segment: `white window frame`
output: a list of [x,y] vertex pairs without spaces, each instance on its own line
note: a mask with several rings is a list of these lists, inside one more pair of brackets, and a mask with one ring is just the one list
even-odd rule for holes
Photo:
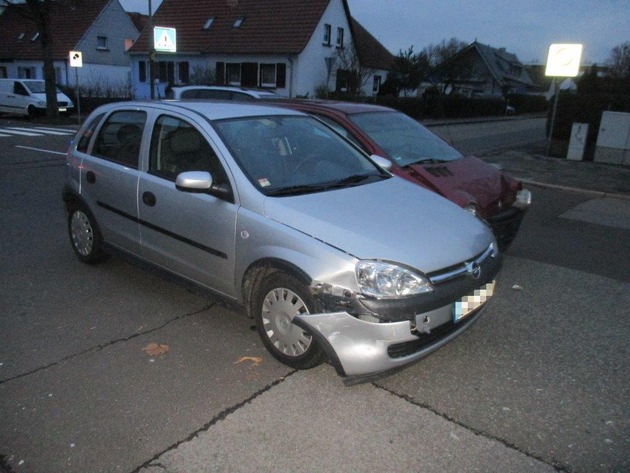
[[324,31],[323,44],[326,46],[331,46],[332,36],[332,26],[329,24],[324,24]]
[[339,48],[343,48],[344,46],[344,28],[340,27],[338,27],[337,30],[337,36],[336,47]]
[[[268,87],[275,88],[277,83],[277,68],[275,63],[259,63],[259,83],[261,87]],[[273,69],[273,82],[264,82],[264,76],[263,71],[266,69],[270,70]]]

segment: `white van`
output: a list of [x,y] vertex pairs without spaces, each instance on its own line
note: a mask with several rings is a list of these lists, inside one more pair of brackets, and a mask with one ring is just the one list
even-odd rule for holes
[[[21,79],[0,79],[0,112],[32,116],[46,113],[46,105],[45,80]],[[74,107],[73,101],[57,88],[57,100],[60,113],[68,113],[72,111]]]

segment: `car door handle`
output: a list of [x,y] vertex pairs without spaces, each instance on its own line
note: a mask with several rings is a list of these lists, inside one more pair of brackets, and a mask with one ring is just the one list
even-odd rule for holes
[[147,206],[152,207],[156,205],[156,197],[153,193],[149,192],[144,192],[142,196],[143,201]]

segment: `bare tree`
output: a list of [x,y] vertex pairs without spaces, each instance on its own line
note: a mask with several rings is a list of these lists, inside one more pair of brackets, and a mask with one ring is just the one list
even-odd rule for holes
[[622,79],[630,79],[630,41],[618,45],[613,48],[610,53],[607,64],[609,66],[610,74],[613,78]]
[[343,73],[347,81],[348,89],[348,93],[358,96],[361,95],[363,87],[367,84],[374,70],[362,65],[354,47],[351,46],[338,49],[336,56],[337,74]]

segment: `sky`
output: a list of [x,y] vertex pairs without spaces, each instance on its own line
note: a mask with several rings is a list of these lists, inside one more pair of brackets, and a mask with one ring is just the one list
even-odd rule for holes
[[[438,44],[445,39],[456,38],[467,43],[475,41],[514,53],[522,63],[546,64],[549,46],[554,43],[583,43],[582,64],[605,64],[613,47],[630,41],[630,0],[394,0],[386,1],[364,0],[347,0],[352,16],[360,23],[394,55],[411,47],[417,53],[430,44]],[[148,0],[119,0],[126,10],[148,13]],[[162,0],[151,0],[153,12],[157,9]]]

